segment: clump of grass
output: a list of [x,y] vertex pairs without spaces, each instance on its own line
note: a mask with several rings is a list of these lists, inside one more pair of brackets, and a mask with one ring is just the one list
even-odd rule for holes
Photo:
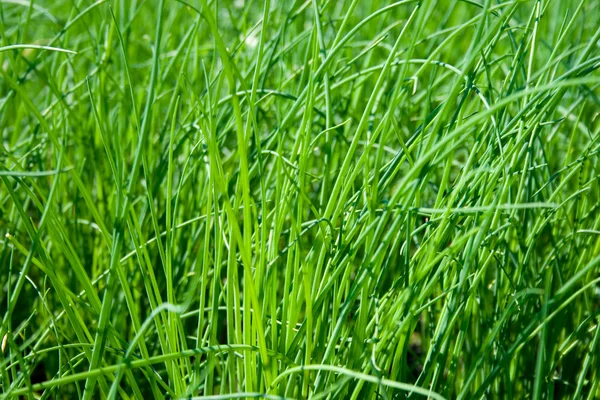
[[597,1],[378,1],[185,1],[181,0],[37,2],[2,0],[0,4],[0,224],[1,394],[7,398],[328,398],[598,398],[600,394],[600,186],[599,182],[600,8]]

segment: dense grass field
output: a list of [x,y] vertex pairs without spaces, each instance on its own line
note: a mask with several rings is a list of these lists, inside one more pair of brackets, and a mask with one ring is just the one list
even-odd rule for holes
[[296,0],[0,0],[0,398],[105,398],[432,399],[600,399],[600,0]]

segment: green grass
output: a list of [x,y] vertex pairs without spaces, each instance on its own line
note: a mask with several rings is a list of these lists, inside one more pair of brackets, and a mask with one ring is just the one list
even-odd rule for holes
[[589,399],[600,398],[600,4],[599,0],[405,0],[393,3],[381,0],[302,1],[174,0],[0,0],[0,398],[266,398],[323,399],[478,398]]

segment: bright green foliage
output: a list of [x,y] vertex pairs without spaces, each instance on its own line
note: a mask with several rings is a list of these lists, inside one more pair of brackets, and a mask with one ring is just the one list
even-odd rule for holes
[[382,0],[188,0],[0,0],[0,398],[263,398],[397,399],[406,398],[600,398],[600,0],[404,0],[394,3]]

